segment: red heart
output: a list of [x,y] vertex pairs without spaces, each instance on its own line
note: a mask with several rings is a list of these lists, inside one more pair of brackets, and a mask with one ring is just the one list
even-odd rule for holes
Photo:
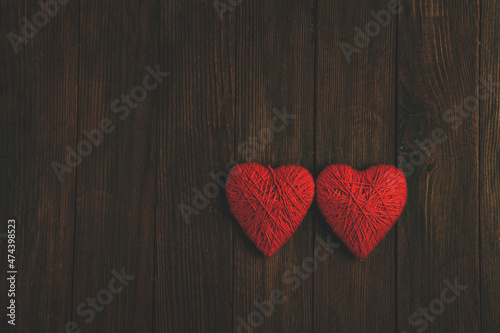
[[292,235],[297,229],[307,212],[313,200],[315,184],[312,175],[305,169],[299,166],[291,165],[285,165],[275,169],[254,163],[244,163],[236,166],[230,172],[225,190],[230,209],[232,213],[247,235],[253,242],[266,256],[271,257]]
[[317,199],[319,208],[334,232],[358,259],[364,260],[385,236],[399,217],[406,203],[407,195],[407,188],[405,176],[400,170],[393,166],[387,165],[381,165],[373,166],[364,171],[358,171],[346,165],[330,165],[321,172],[316,182],[317,186]]

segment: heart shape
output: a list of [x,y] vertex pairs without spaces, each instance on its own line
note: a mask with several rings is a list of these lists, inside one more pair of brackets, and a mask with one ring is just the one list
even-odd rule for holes
[[232,213],[247,235],[257,247],[261,251],[270,258],[292,235],[297,229],[307,212],[313,200],[315,186],[313,177],[307,170],[299,166],[291,165],[285,165],[275,169],[254,163],[242,163],[231,169],[225,190],[230,209]]
[[365,260],[369,255],[390,230],[401,214],[406,203],[407,195],[407,186],[404,174],[394,166],[386,165],[373,166],[363,171],[358,171],[346,165],[330,165],[321,172],[316,181],[318,207],[334,232],[358,259]]

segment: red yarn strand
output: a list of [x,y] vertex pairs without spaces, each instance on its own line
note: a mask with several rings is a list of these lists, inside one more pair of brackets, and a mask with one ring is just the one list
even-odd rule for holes
[[369,254],[387,234],[401,214],[407,200],[407,189],[406,180],[403,173],[393,166],[385,165],[374,166],[364,171],[358,171],[346,165],[331,165],[324,169],[320,174],[317,180],[317,199],[319,208],[332,229],[356,257],[362,260],[366,258]]
[[276,169],[267,168],[255,163],[244,163],[236,166],[231,170],[226,187],[226,194],[231,211],[246,234],[265,255],[270,257],[288,240],[297,229],[307,212],[314,197],[315,185],[311,174],[305,169],[299,166],[291,165],[282,166]]

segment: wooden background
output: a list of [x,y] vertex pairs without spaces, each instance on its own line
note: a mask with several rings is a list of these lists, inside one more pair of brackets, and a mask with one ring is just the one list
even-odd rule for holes
[[[496,87],[458,127],[445,119],[445,112],[473,96],[482,76],[500,82],[500,0],[401,0],[402,11],[347,63],[340,47],[341,43],[354,44],[355,27],[364,28],[373,18],[369,12],[388,8],[389,0],[233,0],[222,21],[210,0],[71,0],[15,53],[7,37],[10,31],[20,35],[25,17],[30,18],[41,9],[36,0],[0,0],[0,100],[1,104],[0,141],[0,233],[7,233],[7,219],[17,219],[17,326],[7,325],[6,239],[0,238],[0,275],[1,332],[65,332],[65,323],[75,321],[82,332],[238,332],[238,317],[245,319],[257,309],[253,302],[269,300],[274,289],[282,290],[286,299],[254,332],[417,332],[422,326],[409,324],[410,315],[440,298],[447,279],[468,287],[427,326],[427,332],[500,332],[500,87]],[[381,163],[397,165],[399,157],[416,161],[408,181],[409,201],[398,223],[365,262],[357,261],[342,245],[294,290],[281,277],[313,255],[319,239],[337,241],[314,204],[296,234],[269,260],[258,251],[231,216],[222,192],[186,224],[178,207],[192,204],[195,192],[211,182],[210,173],[225,170],[229,161],[249,158],[237,148],[268,127],[275,109],[286,109],[297,116],[272,141],[252,153],[253,161],[266,165],[299,164],[316,175],[328,164],[345,163],[359,169]],[[75,150],[84,130],[96,129],[103,118],[110,118],[117,127],[60,183],[50,164],[65,161],[67,145]],[[110,109],[113,101],[143,82],[147,66],[157,65],[170,74],[124,121]],[[77,306],[107,286],[114,270],[124,269],[137,278],[88,324],[78,313]],[[442,129],[448,138],[422,159],[414,158],[420,141],[430,138],[434,129]]]

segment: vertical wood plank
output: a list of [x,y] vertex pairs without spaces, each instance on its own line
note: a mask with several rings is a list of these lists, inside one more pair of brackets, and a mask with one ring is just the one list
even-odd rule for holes
[[481,304],[482,332],[500,332],[500,326],[500,229],[500,112],[500,88],[496,82],[500,82],[500,48],[499,44],[500,36],[500,24],[498,18],[500,14],[500,2],[491,0],[481,1],[481,61],[480,65],[481,76],[488,81],[491,74],[491,80],[496,83],[492,86],[492,93],[481,103],[480,118],[480,156],[480,218],[481,242]]
[[[398,330],[413,332],[425,330],[429,332],[480,332],[479,267],[479,229],[478,162],[479,124],[478,109],[473,103],[479,75],[479,1],[448,1],[426,0],[411,2],[401,16],[398,29],[398,109],[399,137],[398,144],[400,165],[407,175],[409,193],[407,206],[400,221],[398,231]],[[464,291],[461,287],[449,288],[448,283],[467,286]]]
[[[77,169],[77,196],[75,270],[73,317],[83,331],[116,332],[149,332],[153,331],[154,245],[155,211],[155,186],[157,87],[162,85],[146,68],[156,69],[158,62],[158,2],[154,0],[139,1],[82,1],[80,13],[80,77],[78,143],[91,141],[85,131],[92,133],[99,128],[102,135],[93,134],[93,140],[101,143],[92,144],[92,152],[85,156]],[[128,95],[132,96],[128,102],[121,98]],[[131,279],[123,278],[123,272]]]
[[[2,114],[2,120],[0,124],[0,232],[0,251],[2,259],[7,256],[8,244],[7,232],[9,219],[14,218],[19,221],[20,215],[20,191],[22,176],[20,171],[21,159],[20,151],[21,139],[20,116],[21,112],[26,113],[25,101],[21,96],[21,91],[24,87],[24,77],[23,72],[24,58],[15,52],[11,44],[7,38],[3,38],[0,47],[0,78],[0,101],[3,105]],[[21,11],[22,3],[18,1],[0,0],[0,30],[1,36],[6,36],[11,33],[18,29],[17,17]],[[0,304],[9,305],[8,292],[3,292],[9,289],[7,278],[8,265],[7,260],[0,260]],[[0,331],[5,332],[15,332],[15,327],[8,324],[6,316],[0,322]],[[16,231],[18,240],[20,243],[20,226]]]
[[[390,1],[385,0],[340,2],[318,0],[317,78],[316,161],[318,172],[331,164],[344,163],[360,170],[378,164],[395,164],[395,57],[396,15],[391,13]],[[335,250],[329,260],[319,268],[315,275],[314,294],[314,332],[395,332],[395,232],[393,228],[364,262],[359,261],[343,246]],[[364,32],[367,25],[373,29],[377,21],[370,12],[387,11],[386,23],[377,30],[373,30],[369,42],[358,36],[358,29]],[[330,235],[337,242],[324,218],[320,216],[316,233],[317,237],[326,240]]]
[[156,332],[231,332],[233,247],[232,232],[233,226],[223,194],[223,187],[213,180],[211,173],[221,176],[223,182],[227,164],[233,159],[234,125],[234,15],[227,11],[222,23],[211,2],[189,1],[161,1],[160,50],[160,61],[162,68],[171,73],[165,85],[160,86],[160,103],[158,127],[157,230],[155,320]]
[[[287,164],[299,165],[313,172],[314,162],[313,147],[314,129],[314,37],[311,30],[313,1],[294,0],[290,1],[246,1],[236,8],[237,24],[236,109],[236,159],[241,162],[251,161],[275,168]],[[261,332],[308,332],[312,330],[312,307],[313,275],[304,271],[299,285],[291,280],[298,277],[293,267],[301,267],[304,260],[312,255],[312,242],[313,232],[312,215],[308,214],[298,229],[288,242],[270,258],[265,257],[246,236],[235,220],[230,221],[235,225],[234,270],[234,309],[233,332],[246,332],[250,329]],[[271,301],[274,290],[284,294],[283,303],[273,305],[273,309],[265,313],[254,304]],[[274,133],[271,140],[266,134],[271,127],[271,119],[276,119],[275,125],[284,129]],[[276,114],[285,112],[295,115],[293,119],[281,120]]]
[[[23,36],[24,17],[31,22],[40,8],[36,2],[1,0],[0,5],[1,38],[0,63],[0,101],[2,105],[0,175],[1,198],[0,203],[0,233],[7,233],[7,218],[16,218],[16,266],[17,270],[16,303],[16,326],[7,325],[6,313],[7,301],[6,266],[7,252],[6,239],[1,239],[1,289],[2,319],[0,323],[0,332],[53,332],[62,330],[71,317],[75,183],[74,174],[69,174],[61,184],[51,166],[54,161],[65,162],[64,145],[75,142],[78,66],[78,25],[73,24],[78,15],[78,1],[60,8],[58,14],[50,19],[33,33],[32,37],[20,45],[17,54],[6,36],[10,33]],[[45,18],[41,14],[40,23]]]

